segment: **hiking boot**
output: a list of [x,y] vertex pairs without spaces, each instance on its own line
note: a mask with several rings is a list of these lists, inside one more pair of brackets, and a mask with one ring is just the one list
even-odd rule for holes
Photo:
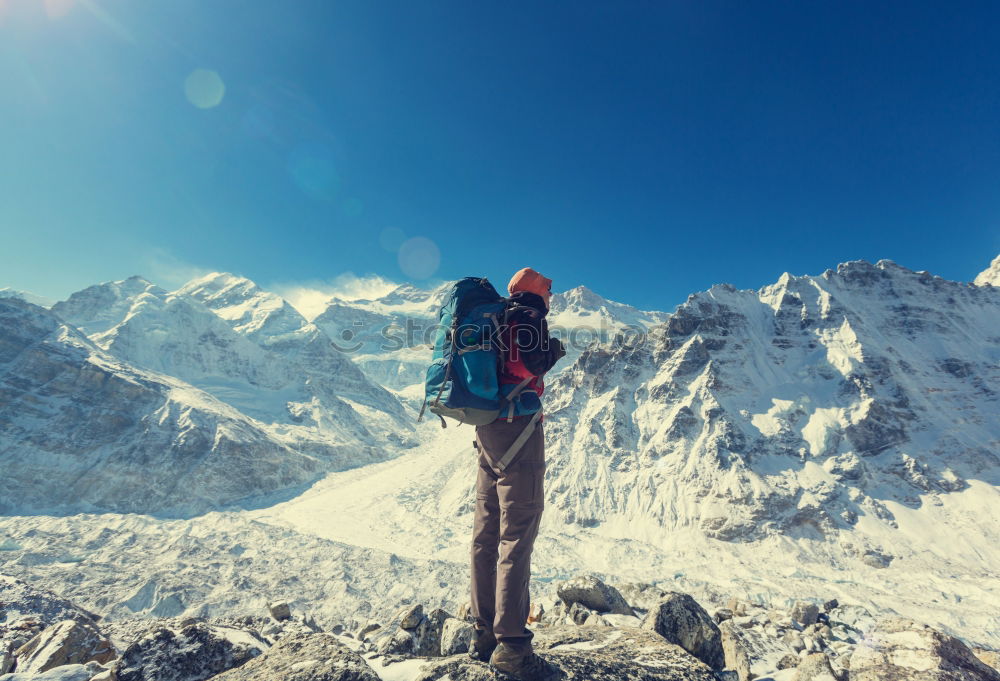
[[544,678],[549,669],[545,662],[539,656],[534,653],[530,642],[514,644],[506,642],[501,642],[494,652],[490,660],[490,667],[524,681],[538,681]]
[[494,651],[497,648],[498,642],[491,630],[475,628],[470,642],[468,654],[474,660],[485,662],[489,662]]

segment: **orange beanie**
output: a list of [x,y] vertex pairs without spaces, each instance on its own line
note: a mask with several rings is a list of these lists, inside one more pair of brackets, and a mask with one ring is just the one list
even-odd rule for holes
[[526,267],[520,270],[513,276],[508,285],[508,291],[510,295],[520,291],[533,293],[539,295],[544,301],[548,309],[551,290],[552,280],[545,277],[531,268]]

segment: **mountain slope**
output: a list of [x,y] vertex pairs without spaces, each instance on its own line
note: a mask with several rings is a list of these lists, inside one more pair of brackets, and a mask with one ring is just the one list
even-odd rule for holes
[[823,536],[869,521],[894,525],[889,500],[912,508],[975,484],[1000,485],[1000,405],[997,388],[1000,383],[1000,298],[996,291],[946,281],[883,261],[877,264],[851,262],[819,277],[782,277],[777,284],[755,291],[739,291],[723,285],[693,296],[643,342],[591,348],[552,385],[549,404],[554,504],[573,523],[600,523],[616,515],[669,528],[695,525],[709,536],[742,542],[775,533]]
[[[302,451],[326,460],[332,467],[346,467],[382,459],[411,442],[412,422],[393,395],[367,380],[356,366],[331,346],[327,338],[282,301],[260,291],[251,281],[226,275],[211,275],[171,294],[137,277],[90,287],[53,308],[61,317],[86,332],[102,348],[133,365],[174,376],[207,392],[266,425],[275,437]],[[227,297],[244,297],[241,313],[233,315],[229,306],[211,310],[200,298],[216,304],[220,300],[205,294],[207,286],[224,284],[240,289]]]
[[285,488],[311,480],[325,468],[317,459],[303,454],[272,438],[258,423],[196,388],[170,377],[138,369],[103,351],[77,330],[42,308],[9,298],[0,300],[0,463],[5,480],[0,489],[0,507],[5,513],[50,509],[56,511],[89,509],[191,515],[252,495]]

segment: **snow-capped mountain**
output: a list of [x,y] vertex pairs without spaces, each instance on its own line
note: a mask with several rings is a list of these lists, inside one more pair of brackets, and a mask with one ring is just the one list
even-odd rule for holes
[[554,294],[550,302],[549,323],[551,332],[563,340],[567,353],[556,373],[570,366],[593,341],[607,342],[619,335],[630,336],[644,336],[649,329],[664,322],[670,316],[665,312],[639,310],[633,306],[605,299],[583,285],[564,292]]
[[5,513],[92,508],[125,512],[156,512],[185,515],[194,514],[243,498],[307,482],[327,468],[322,462],[275,439],[257,422],[207,394],[175,378],[135,368],[101,349],[76,329],[43,308],[11,298],[0,298],[0,469],[4,470],[0,493],[0,510]]
[[373,380],[387,387],[415,397],[423,396],[416,384],[422,385],[439,310],[449,285],[444,285],[430,290],[420,289],[411,285],[401,285],[379,298],[349,300],[333,297],[326,304],[322,312],[313,320],[314,324],[325,332]]
[[326,336],[278,297],[264,292],[248,280],[217,273],[194,281],[172,294],[138,277],[90,287],[53,306],[54,313],[83,331],[102,348],[133,365],[179,378],[209,393],[269,427],[274,436],[311,455],[322,458],[338,468],[383,459],[387,449],[412,444],[412,423],[395,396],[369,381],[349,359],[334,349]]
[[[579,288],[553,296],[551,326],[613,329],[553,375],[546,388],[546,509],[533,563],[536,586],[583,571],[677,588],[717,602],[734,595],[772,605],[806,592],[907,615],[975,640],[1000,645],[999,619],[1000,501],[1000,289],[981,274],[976,285],[953,282],[884,262],[851,262],[818,276],[783,276],[772,286],[742,291],[723,284],[692,296],[672,314],[638,311]],[[41,309],[9,300],[0,333],[0,464],[19,471],[2,502],[19,509],[26,493],[46,500],[74,494],[100,508],[139,509],[106,501],[137,498],[146,485],[168,489],[168,473],[181,476],[164,508],[188,493],[207,509],[211,499],[234,500],[237,486],[256,495],[323,474],[308,490],[256,502],[252,510],[208,516],[189,526],[108,514],[97,516],[116,536],[114,556],[77,537],[88,520],[52,521],[44,541],[73,547],[72,563],[58,563],[28,530],[37,519],[8,517],[0,525],[19,549],[0,553],[7,572],[43,575],[52,589],[70,590],[82,602],[123,614],[135,591],[150,581],[176,612],[188,612],[184,593],[206,594],[188,583],[206,571],[179,571],[148,558],[148,547],[169,536],[176,560],[197,543],[200,565],[225,546],[253,544],[263,532],[277,543],[250,562],[261,583],[286,585],[288,560],[305,551],[306,564],[322,565],[330,540],[341,543],[344,574],[361,574],[365,555],[386,555],[395,581],[308,578],[290,588],[377,611],[402,596],[396,582],[419,584],[412,596],[431,603],[463,598],[475,476],[470,430],[423,424],[411,436],[421,443],[408,452],[387,442],[382,461],[328,473],[329,465],[286,438],[275,397],[287,388],[287,367],[296,363],[309,381],[356,376],[340,389],[363,423],[393,424],[392,410],[367,394],[365,384],[417,396],[429,352],[420,339],[386,352],[374,345],[388,326],[434,322],[444,289],[402,287],[376,300],[334,300],[311,324],[279,298],[240,278],[216,273],[170,294],[144,281],[117,282],[54,308],[92,337]],[[210,579],[214,613],[235,610],[259,595],[247,593],[242,554],[225,555],[217,561],[228,568]],[[202,456],[192,471],[148,469],[151,450],[170,463],[183,442],[200,436]],[[137,577],[110,596],[105,580],[116,569]],[[240,443],[208,449],[219,432]],[[100,442],[79,454],[80,434]],[[8,432],[16,437],[17,456],[9,455]],[[424,558],[439,561],[430,580]],[[218,480],[236,466],[238,481]],[[49,330],[14,334],[8,328]]]
[[[428,347],[432,344],[439,311],[451,283],[431,289],[422,289],[403,284],[380,298],[347,300],[333,297],[313,322],[328,333],[364,370],[374,381],[410,396],[420,396],[428,357]],[[591,341],[611,338],[622,331],[641,331],[665,320],[666,312],[641,311],[631,306],[605,299],[583,285],[551,296],[549,322],[553,334],[567,342],[567,358],[563,366],[568,366]]]
[[1000,254],[992,262],[990,267],[983,271],[974,279],[974,284],[981,286],[991,285],[1000,288]]
[[25,291],[18,290],[8,287],[0,287],[0,298],[6,297],[11,298],[16,298],[43,307],[47,308],[51,307],[54,301],[44,297]]
[[947,281],[881,260],[877,265],[854,261],[817,277],[783,275],[777,283],[757,291],[739,291],[724,284],[693,296],[643,341],[592,347],[551,386],[548,415],[553,505],[572,523],[598,524],[614,520],[672,528],[696,526],[709,537],[746,542],[772,533],[824,537],[860,525],[897,526],[891,507],[919,508],[963,489],[996,493],[1000,478],[1000,300],[996,290]]

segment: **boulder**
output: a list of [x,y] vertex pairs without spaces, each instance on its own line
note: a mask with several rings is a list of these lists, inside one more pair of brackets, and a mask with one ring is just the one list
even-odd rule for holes
[[816,623],[819,613],[819,607],[812,603],[804,601],[797,601],[791,609],[789,614],[794,621],[805,627]]
[[407,630],[415,630],[419,625],[423,617],[423,606],[419,604],[409,607],[404,610],[399,617],[398,621],[400,628]]
[[[548,678],[564,681],[681,681],[716,681],[716,676],[709,667],[678,646],[665,640],[654,632],[637,628],[583,627],[564,625],[541,628],[534,634],[533,645],[549,668]],[[474,661],[462,654],[438,661],[430,661],[413,681],[508,681],[511,677],[495,673],[487,664]]]
[[720,624],[725,621],[733,619],[734,615],[733,611],[727,608],[722,608],[715,611],[712,616],[715,621]]
[[839,607],[839,601],[836,599],[832,599],[827,601],[823,603],[823,613],[829,613]]
[[93,623],[85,621],[65,620],[43,630],[15,653],[17,671],[22,673],[27,672],[43,672],[56,667],[71,664],[85,664],[90,661],[105,663],[118,657],[114,648]]
[[127,647],[122,655],[118,671],[119,681],[202,681],[214,675],[244,664],[258,656],[267,648],[267,644],[257,639],[248,632],[218,629],[203,623],[197,623],[183,628],[178,632],[166,627],[157,627]]
[[782,656],[778,661],[776,665],[776,670],[782,670],[796,668],[801,663],[802,659],[797,655],[789,653]]
[[856,648],[850,659],[850,681],[893,681],[897,679],[909,681],[1000,681],[1000,673],[979,660],[965,644],[953,637],[917,623],[901,618],[891,618],[877,622],[864,642]]
[[382,628],[380,624],[374,622],[370,622],[360,629],[357,635],[358,640],[363,641],[367,639],[369,635],[378,630]]
[[566,615],[572,622],[578,625],[583,625],[590,616],[597,613],[584,606],[577,602],[573,602],[568,609]]
[[468,651],[474,631],[473,625],[458,618],[448,618],[443,624],[440,644],[442,656],[449,656],[458,654],[462,654]]
[[283,638],[265,653],[241,666],[212,677],[213,681],[379,681],[379,677],[361,656],[340,643],[335,636],[325,633],[292,634]]
[[[94,623],[98,621],[99,617],[50,592],[33,587],[20,579],[0,574],[0,611],[7,611],[5,615],[0,612],[0,673],[3,673],[3,652],[8,651],[9,665],[13,658],[12,651],[20,648],[46,627],[65,620],[72,620]],[[15,617],[15,613],[30,613],[30,615]]]
[[269,605],[269,612],[272,618],[279,622],[285,620],[290,619],[291,613],[289,604],[285,602],[275,602]]
[[796,673],[794,677],[794,681],[841,681],[840,677],[837,675],[831,666],[829,658],[824,653],[814,653],[803,657],[796,669]]
[[634,609],[641,609],[644,613],[661,601],[666,596],[667,592],[649,583],[625,583],[618,586],[617,588],[628,604]]
[[434,609],[425,617],[421,620],[414,632],[415,637],[414,648],[415,654],[419,656],[441,656],[441,643],[443,626],[447,620],[452,619],[451,615],[442,609]]
[[754,627],[742,627],[731,619],[720,624],[721,635],[726,667],[735,671],[740,681],[744,681],[769,674],[773,671],[796,666],[800,660],[797,654],[780,638],[775,638],[762,629]]
[[613,625],[601,615],[594,613],[587,617],[582,626],[602,626],[607,627]]
[[370,637],[378,653],[388,655],[439,656],[441,652],[441,635],[444,622],[452,617],[443,609],[435,609],[425,617],[422,606],[418,605],[403,611],[394,620],[398,623],[377,632]]
[[633,611],[619,591],[613,587],[606,584],[594,576],[578,576],[560,584],[557,588],[557,593],[560,599],[568,606],[577,603],[589,609],[599,613],[609,613],[625,615],[634,615]]
[[726,665],[719,627],[708,613],[689,595],[677,592],[670,592],[662,601],[649,611],[642,623],[642,628],[656,632],[668,641],[677,644],[713,669],[720,670]]
[[14,658],[12,654],[5,649],[0,649],[0,675],[6,674],[13,668]]

